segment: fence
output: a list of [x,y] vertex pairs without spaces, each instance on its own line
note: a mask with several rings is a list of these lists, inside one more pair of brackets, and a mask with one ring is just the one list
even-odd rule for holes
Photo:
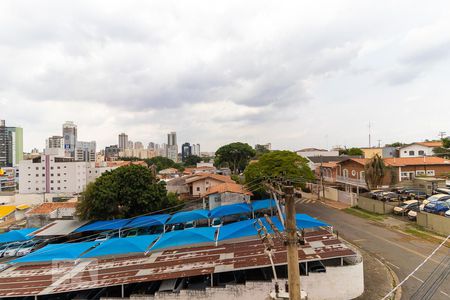
[[446,217],[434,214],[432,214],[424,212],[419,212],[417,215],[417,224],[424,227],[428,229],[436,232],[440,234],[446,235],[446,236],[450,234],[450,218],[446,218]]
[[[351,206],[356,206],[357,204],[357,198],[358,198],[356,193],[341,191],[337,189],[330,187],[323,187],[323,188],[320,192],[320,196],[330,200],[345,203]],[[317,195],[318,191],[319,191],[320,185],[316,184],[309,184],[308,188],[309,187],[313,193]]]
[[371,199],[360,195],[358,198],[358,207],[367,211],[376,213],[381,214],[388,214],[392,213],[393,209],[400,203],[398,202],[386,202],[378,200]]

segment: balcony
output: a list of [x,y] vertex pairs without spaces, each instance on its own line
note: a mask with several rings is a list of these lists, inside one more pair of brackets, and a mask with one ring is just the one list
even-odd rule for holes
[[332,183],[336,182],[336,179],[334,177],[324,176],[323,175],[323,180],[326,182],[328,182]]
[[359,179],[361,178],[355,179],[357,178],[352,178],[341,176],[336,176],[336,182],[342,183],[354,186],[362,187],[363,188],[367,188],[367,183],[366,185],[365,179]]

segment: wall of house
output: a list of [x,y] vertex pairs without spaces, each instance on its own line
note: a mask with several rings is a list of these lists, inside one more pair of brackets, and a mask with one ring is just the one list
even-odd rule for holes
[[450,165],[418,165],[416,166],[407,166],[403,167],[398,171],[402,173],[398,175],[402,176],[401,177],[401,180],[408,179],[412,179],[415,177],[423,176],[432,177],[438,177],[442,176],[447,175],[450,173]]
[[215,208],[219,206],[238,203],[246,202],[249,203],[250,201],[250,197],[251,196],[238,193],[237,193],[225,192],[227,193],[217,194],[208,195],[209,207],[210,210]]
[[[404,147],[402,148],[401,148],[399,153],[400,157],[415,157],[428,156],[432,156],[433,154],[433,148],[415,144]],[[421,152],[420,154],[418,153]]]
[[199,180],[192,183],[193,190],[192,191],[192,195],[195,196],[200,196],[205,193],[208,192],[209,188],[216,185],[222,184],[224,182],[209,178],[204,178],[206,179]]

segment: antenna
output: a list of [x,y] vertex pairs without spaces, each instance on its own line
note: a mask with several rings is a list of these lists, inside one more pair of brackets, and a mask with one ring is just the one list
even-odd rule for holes
[[371,123],[369,120],[369,126],[368,124],[369,132],[369,148],[371,148]]
[[438,135],[439,137],[440,135],[441,141],[447,133],[444,131],[440,131]]

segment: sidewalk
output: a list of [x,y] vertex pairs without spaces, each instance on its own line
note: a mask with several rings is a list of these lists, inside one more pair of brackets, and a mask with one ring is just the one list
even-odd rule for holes
[[314,194],[302,192],[302,198],[307,199],[323,202],[322,203],[330,207],[340,210],[345,209],[351,207],[348,204],[336,201],[330,200],[322,197],[321,196],[319,200],[317,198],[317,194]]

